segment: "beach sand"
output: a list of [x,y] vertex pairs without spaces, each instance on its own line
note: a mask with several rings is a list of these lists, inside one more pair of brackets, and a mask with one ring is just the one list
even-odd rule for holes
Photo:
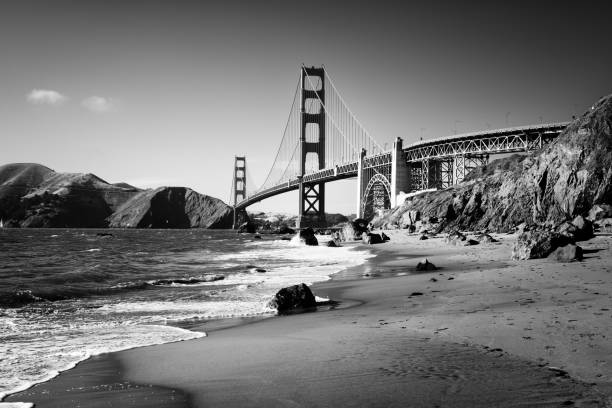
[[[494,235],[501,242],[464,247],[445,244],[442,237],[421,241],[403,231],[386,231],[392,241],[371,247],[379,255],[364,265],[338,274],[333,280],[313,285],[314,294],[341,302],[339,308],[265,319],[243,319],[242,324],[210,323],[201,326],[209,335],[200,339],[134,349],[90,359],[50,381],[9,397],[7,401],[33,401],[37,407],[167,406],[282,407],[378,407],[607,406],[612,406],[612,235],[601,235],[580,244],[587,250],[584,262],[560,263],[550,260],[511,261],[510,254],[515,235]],[[125,384],[147,396],[147,400],[103,389],[110,384]],[[416,272],[415,265],[426,257],[441,269],[429,272]],[[72,404],[66,404],[68,393],[73,392]]]

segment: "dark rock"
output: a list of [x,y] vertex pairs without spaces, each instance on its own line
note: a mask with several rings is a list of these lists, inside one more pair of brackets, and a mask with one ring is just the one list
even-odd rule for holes
[[256,233],[253,237],[253,239],[257,239],[261,240],[262,239],[261,235],[257,234]]
[[478,245],[479,243],[479,241],[472,239],[467,239],[464,241],[455,241],[455,245],[469,246]]
[[424,294],[421,292],[413,292],[408,296],[410,297],[417,296],[421,296]]
[[477,240],[481,243],[495,243],[499,241],[497,240],[490,235],[485,233],[484,233],[477,236]]
[[384,241],[388,241],[390,240],[390,236],[389,238],[383,231],[381,234],[381,236],[382,240]]
[[572,240],[576,240],[578,233],[578,228],[572,223],[568,221],[564,221],[566,222],[561,223],[556,229],[557,232],[562,235],[567,237]]
[[587,219],[580,215],[578,215],[573,219],[572,224],[576,226],[577,229],[576,234],[576,239],[581,241],[582,240],[588,240],[594,236],[593,229],[593,225],[591,221]]
[[257,225],[251,221],[247,221],[242,224],[238,227],[238,232],[241,233],[255,233],[257,230]]
[[583,249],[579,246],[573,244],[569,244],[558,248],[553,252],[549,256],[549,258],[553,258],[559,262],[569,262],[573,261],[578,260],[578,261],[583,259]]
[[425,234],[421,234],[423,235],[420,235],[419,240],[427,240],[428,238],[429,237]]
[[556,232],[543,229],[538,230],[531,230],[519,235],[513,247],[511,259],[522,260],[538,258],[545,258],[557,248],[574,242],[571,238]]
[[427,260],[429,259],[425,259],[424,262],[419,262],[416,267],[416,270],[419,271],[431,271],[439,269],[432,263]]
[[457,230],[453,230],[455,231],[450,232],[446,238],[445,237],[445,241],[447,244],[458,245],[463,245],[463,241],[467,241],[467,237],[463,234]]
[[351,222],[352,225],[356,236],[360,236],[365,232],[369,232],[368,223],[366,220],[359,218],[356,219]]
[[429,281],[433,282],[437,282],[439,280],[434,277],[433,277],[429,279],[431,280]]
[[295,234],[295,230],[291,228],[286,225],[282,225],[277,229],[275,231],[276,234]]
[[266,271],[268,270],[261,268],[255,268],[255,270],[254,268],[255,272],[262,273],[268,272]]
[[340,245],[334,240],[329,240],[326,245],[328,247],[339,247],[342,245]]
[[306,228],[301,230],[300,231],[298,235],[300,240],[300,241],[309,246],[318,246],[318,241],[312,228]]
[[307,309],[316,307],[316,300],[309,287],[303,283],[301,284],[288,287],[279,290],[269,304],[272,307],[277,309],[279,313],[287,312],[298,309]]
[[365,243],[370,245],[375,244],[383,243],[384,241],[382,237],[379,234],[371,233],[364,232],[362,235],[362,241]]

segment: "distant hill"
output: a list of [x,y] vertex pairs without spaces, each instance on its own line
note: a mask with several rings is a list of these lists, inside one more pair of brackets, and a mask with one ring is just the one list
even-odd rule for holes
[[[0,217],[8,227],[95,227],[102,228],[110,226],[126,227],[185,228],[193,227],[212,228],[224,228],[231,227],[231,216],[228,223],[228,213],[232,213],[232,209],[219,200],[199,194],[186,188],[166,188],[144,191],[126,183],[111,184],[93,174],[75,173],[59,173],[39,164],[29,163],[19,163],[0,166]],[[177,201],[176,197],[182,194],[183,198]],[[182,206],[178,204],[181,200],[186,204]]]
[[233,209],[218,199],[197,193],[193,190],[183,187],[162,187],[152,190],[142,191],[123,204],[116,212],[109,217],[109,223],[110,227],[131,228],[231,228],[233,220]]

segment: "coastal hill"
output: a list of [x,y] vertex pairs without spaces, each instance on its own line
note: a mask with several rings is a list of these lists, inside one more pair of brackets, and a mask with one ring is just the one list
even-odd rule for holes
[[437,230],[449,231],[453,229],[470,230],[510,231],[522,223],[555,225],[579,215],[585,216],[595,204],[612,204],[612,94],[601,99],[579,118],[573,121],[556,140],[541,150],[530,155],[516,155],[495,161],[474,171],[463,183],[441,190],[425,193],[407,198],[402,205],[388,211],[373,220],[374,226],[406,227],[419,218],[438,220]]
[[219,199],[200,194],[190,189],[183,187],[161,187],[156,189],[143,191],[135,195],[109,217],[109,226],[123,228],[127,227],[144,228],[231,228],[233,221],[233,210]]
[[232,216],[231,208],[220,200],[200,194],[190,189],[179,187],[165,187],[153,190],[142,190],[125,183],[111,184],[93,174],[73,173],[59,173],[39,164],[29,163],[18,163],[0,166],[0,217],[6,226],[15,227],[120,227],[187,228],[191,227],[214,228],[226,228],[231,226]]

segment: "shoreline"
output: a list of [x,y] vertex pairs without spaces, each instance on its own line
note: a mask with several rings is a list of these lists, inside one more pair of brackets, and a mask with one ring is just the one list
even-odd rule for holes
[[[162,384],[161,388],[142,386],[160,393],[175,389],[176,395],[189,395],[180,405],[164,405],[160,399],[154,406],[190,406],[192,397],[196,407],[212,401],[241,407],[241,400],[226,401],[221,392],[232,384],[242,386],[242,393],[261,396],[260,403],[278,404],[270,393],[265,393],[253,384],[257,380],[240,377],[246,357],[239,352],[241,347],[260,347],[261,359],[251,362],[253,372],[276,376],[268,370],[279,362],[279,356],[267,350],[273,346],[283,349],[289,347],[284,357],[290,360],[311,347],[295,339],[291,331],[302,334],[324,348],[310,350],[313,355],[327,352],[325,359],[335,354],[355,357],[355,352],[339,349],[324,338],[332,333],[355,348],[361,347],[364,339],[373,341],[388,340],[389,344],[368,352],[373,354],[355,367],[348,363],[343,369],[365,371],[373,355],[383,360],[388,355],[395,356],[395,365],[408,357],[398,351],[397,346],[408,341],[424,341],[433,349],[443,344],[458,353],[474,353],[495,351],[508,363],[512,361],[537,376],[554,373],[546,367],[555,366],[578,381],[581,393],[605,394],[609,401],[612,396],[612,350],[605,340],[610,338],[611,298],[605,290],[612,282],[608,266],[612,257],[610,236],[600,235],[582,245],[589,251],[584,262],[562,265],[545,259],[519,262],[510,261],[508,249],[513,237],[501,235],[502,243],[469,247],[454,247],[442,243],[442,237],[422,242],[400,230],[387,232],[390,242],[372,247],[376,255],[364,264],[337,273],[330,280],[313,284],[311,288],[316,295],[343,302],[341,307],[313,313],[218,322],[217,328],[204,324],[208,337],[186,341],[137,348],[91,358],[51,380],[7,397],[5,401],[36,401],[43,387],[59,392],[59,384],[66,379],[73,383],[80,379],[78,369],[91,378],[96,377],[95,364],[116,359],[114,383],[126,380],[131,384]],[[231,380],[209,382],[204,377],[211,375],[205,364],[213,365],[217,371],[239,376]],[[414,266],[424,257],[442,268],[437,271],[415,274]],[[321,368],[297,361],[284,378],[301,378],[298,368],[312,370]],[[395,383],[385,387],[390,403],[403,400],[404,396]],[[357,392],[345,371],[335,381]],[[457,387],[453,380],[439,378],[428,386],[436,389],[447,383]],[[375,385],[383,373],[373,372],[367,376]],[[170,365],[163,373],[158,372],[154,361]],[[105,396],[119,402],[121,393],[107,392]],[[397,378],[410,377],[405,367],[396,374]],[[293,403],[314,396],[304,394],[292,399]],[[178,358],[187,368],[181,370],[176,367]],[[197,360],[202,366],[189,366],[190,360]],[[267,383],[280,396],[284,391]],[[85,400],[94,397],[93,393],[80,395]],[[39,406],[55,406],[38,399]],[[332,399],[334,390],[328,390],[326,396]],[[488,353],[478,358],[486,363]],[[378,331],[389,332],[380,338]],[[212,350],[215,357],[205,358]],[[584,383],[598,383],[594,388]],[[390,346],[383,356],[377,355]]]

